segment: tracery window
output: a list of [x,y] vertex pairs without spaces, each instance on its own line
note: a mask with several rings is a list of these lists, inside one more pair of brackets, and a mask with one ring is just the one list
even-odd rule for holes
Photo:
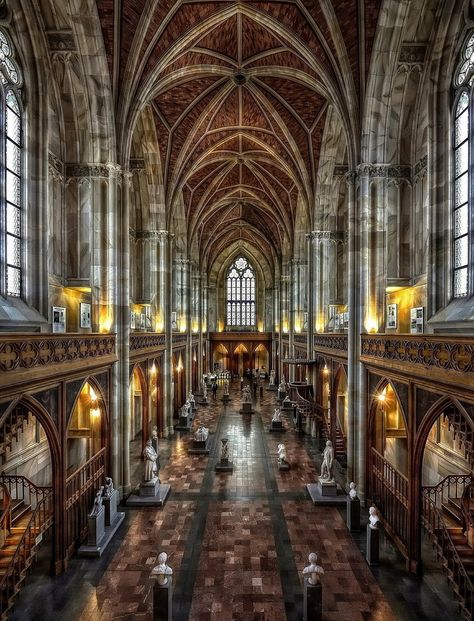
[[245,257],[240,256],[234,262],[229,269],[227,277],[227,326],[250,327],[255,326],[255,272]]
[[13,58],[13,49],[6,33],[0,28],[0,121],[2,130],[0,134],[1,154],[1,169],[2,181],[0,187],[4,188],[1,196],[0,219],[0,227],[3,233],[0,245],[2,249],[2,290],[9,296],[20,297],[22,292],[23,218],[23,194],[22,171],[23,167],[22,138],[22,132],[23,112],[21,102],[21,75]]
[[453,113],[453,151],[454,155],[453,176],[453,197],[452,246],[453,284],[453,297],[458,298],[465,297],[472,293],[472,265],[473,261],[472,252],[472,200],[471,196],[472,176],[470,163],[474,154],[474,125],[472,121],[473,103],[472,91],[474,70],[474,32],[467,39],[462,49],[460,62],[456,70],[454,78],[455,98]]

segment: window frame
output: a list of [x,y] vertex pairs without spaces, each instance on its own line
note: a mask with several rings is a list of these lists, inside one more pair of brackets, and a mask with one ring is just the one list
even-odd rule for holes
[[[239,328],[255,328],[256,324],[256,279],[255,270],[249,260],[243,255],[238,255],[232,262],[227,271],[225,284],[226,298],[226,328],[234,329]],[[237,262],[242,259],[246,261],[246,265],[241,269],[237,267]],[[246,272],[250,271],[251,277],[245,276]],[[234,270],[237,275],[232,277],[231,275]]]

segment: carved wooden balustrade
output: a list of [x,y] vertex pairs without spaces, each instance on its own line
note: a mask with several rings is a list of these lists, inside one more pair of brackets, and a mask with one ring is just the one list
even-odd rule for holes
[[428,369],[432,379],[438,379],[444,383],[451,382],[470,387],[474,386],[474,337],[439,335],[431,335],[363,334],[361,338],[361,360],[365,363],[409,373],[412,375],[425,376]]
[[387,528],[398,540],[405,554],[407,550],[408,530],[407,524],[408,506],[408,479],[391,465],[376,449],[371,447],[371,456],[370,499],[379,509],[384,519],[384,523]]
[[452,587],[454,594],[460,605],[465,620],[472,620],[474,613],[474,594],[473,585],[454,544],[442,513],[441,506],[448,501],[449,496],[458,498],[462,496],[464,488],[472,483],[473,479],[472,475],[451,475],[446,477],[437,486],[427,486],[422,488],[422,501],[423,505],[422,518],[422,524],[435,544],[438,554],[442,559],[448,580]]
[[28,569],[33,562],[44,534],[51,526],[53,521],[53,493],[51,487],[41,487],[35,485],[25,477],[21,476],[0,475],[0,483],[6,487],[12,499],[23,500],[31,504],[32,512],[29,520],[13,554],[8,565],[3,567],[4,572],[0,582],[0,617],[2,621],[7,619],[8,612],[13,605],[20,589],[27,576]]
[[346,359],[347,357],[348,339],[347,334],[339,333],[330,334],[326,333],[327,334],[315,334],[313,341],[313,345],[314,351],[319,353]]
[[140,356],[144,354],[151,354],[162,351],[165,349],[166,338],[164,334],[152,333],[132,333],[130,336],[130,358],[132,359]]
[[72,554],[75,548],[82,540],[87,530],[87,517],[91,510],[96,493],[102,484],[105,478],[105,466],[106,450],[104,447],[70,476],[66,479],[66,503],[67,525],[67,537],[68,553]]
[[65,368],[70,369],[88,367],[95,361],[99,364],[113,363],[116,359],[115,350],[115,334],[26,334],[16,334],[0,335],[0,386],[10,386],[16,383],[26,382],[32,378],[36,380],[44,376],[48,378],[64,373]]

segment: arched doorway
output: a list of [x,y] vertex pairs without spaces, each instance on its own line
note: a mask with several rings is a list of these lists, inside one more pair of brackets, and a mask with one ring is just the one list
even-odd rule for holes
[[137,365],[133,370],[129,387],[129,394],[130,416],[129,420],[130,442],[130,475],[132,485],[137,484],[141,477],[141,454],[146,440],[145,436],[150,425],[149,415],[149,409],[147,406],[147,382],[141,367]]
[[228,369],[229,355],[228,349],[220,342],[215,349],[213,355],[213,371],[217,373]]
[[161,366],[155,358],[151,364],[148,371],[150,403],[149,408],[149,424],[144,435],[146,436],[145,441],[150,437],[154,426],[157,427],[159,437],[163,437],[164,428],[164,424],[162,390],[162,379]]
[[260,370],[258,371],[269,374],[269,354],[268,350],[265,345],[261,342],[254,351],[254,368]]
[[106,409],[98,386],[90,380],[84,383],[78,395],[67,424],[66,437],[67,452],[66,457],[66,474],[67,538],[68,552],[69,556],[83,539],[87,530],[87,516],[91,509],[96,492],[103,484],[106,474],[106,451],[108,426]]
[[242,343],[238,344],[233,352],[232,371],[236,374],[243,377],[248,369],[250,368],[250,364],[249,353],[247,347]]
[[380,510],[384,518],[387,529],[397,540],[403,552],[407,554],[408,528],[408,435],[406,418],[399,401],[398,396],[391,383],[384,379],[378,386],[373,397],[369,413],[369,426],[370,450],[368,456],[368,468],[369,498]]
[[347,452],[348,416],[347,383],[347,376],[344,367],[340,366],[335,375],[333,388],[331,396],[331,437],[335,447],[336,456],[344,463],[347,461]]

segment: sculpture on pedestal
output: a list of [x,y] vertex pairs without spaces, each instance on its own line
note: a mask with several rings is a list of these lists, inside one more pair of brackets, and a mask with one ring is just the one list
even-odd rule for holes
[[201,426],[195,431],[194,436],[194,440],[199,441],[205,441],[208,439],[209,431],[205,426]]
[[252,402],[251,395],[250,387],[247,385],[243,388],[242,393],[242,403],[250,403]]
[[145,461],[144,470],[144,482],[151,481],[151,480],[158,476],[158,467],[157,465],[158,455],[154,448],[152,444],[152,440],[150,439],[146,442],[146,446],[143,452],[143,456]]
[[269,386],[275,386],[275,370],[272,369],[270,372],[269,381]]
[[105,497],[110,497],[115,490],[114,491],[113,481],[111,477],[106,477],[105,480],[105,485],[103,493],[104,498]]
[[168,558],[166,552],[161,552],[158,556],[158,565],[154,567],[152,571],[152,575],[156,575],[158,583],[162,586],[165,586],[168,582],[168,576],[171,576],[173,574],[173,570],[168,566],[166,562]]
[[102,496],[103,496],[104,486],[101,486],[95,497],[93,506],[89,515],[94,516],[98,515],[103,505]]
[[317,553],[309,553],[308,560],[310,564],[303,569],[303,575],[308,575],[309,573],[308,582],[310,585],[314,585],[320,582],[320,575],[324,573],[324,569],[320,566],[316,564],[317,560]]
[[285,392],[287,391],[287,387],[284,376],[283,376],[278,388],[279,391],[281,392]]
[[224,396],[229,396],[229,381],[230,380],[226,379],[224,381]]
[[281,465],[287,463],[286,456],[286,449],[284,444],[280,443],[277,448],[278,454],[278,463]]
[[190,391],[188,395],[188,399],[187,399],[191,405],[191,407],[194,407],[195,403],[195,399],[194,395],[192,391]]
[[201,389],[203,401],[207,399],[207,384],[204,376],[203,375],[201,382]]
[[272,418],[272,422],[281,422],[281,412],[279,408],[275,408],[274,411]]
[[158,431],[157,426],[153,426],[152,431],[152,440],[158,440]]
[[380,524],[380,517],[377,509],[374,505],[369,508],[369,527],[372,529],[378,529]]
[[320,475],[320,480],[327,481],[333,481],[334,479],[333,471],[334,453],[332,443],[329,439],[326,443],[326,446],[323,453],[323,458]]
[[350,486],[349,493],[349,497],[353,500],[357,498],[357,494],[356,485],[354,482],[351,482],[349,488]]
[[221,441],[221,462],[223,462],[228,461],[229,453],[228,439],[226,438],[222,438]]

